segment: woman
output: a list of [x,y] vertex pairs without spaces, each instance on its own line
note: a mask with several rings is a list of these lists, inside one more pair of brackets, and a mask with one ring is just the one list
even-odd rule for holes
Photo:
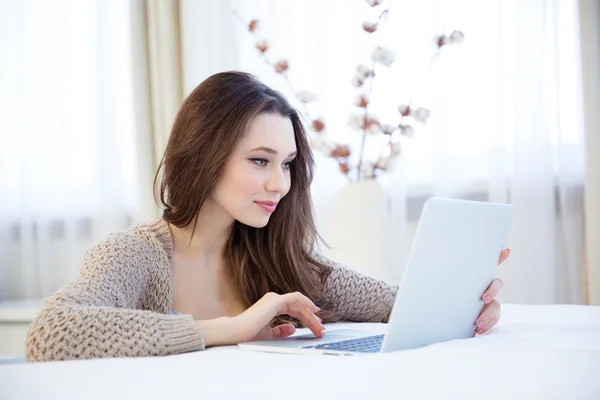
[[[285,337],[293,334],[297,323],[307,327],[317,336],[323,336],[323,322],[342,320],[387,322],[398,288],[349,270],[322,257],[316,252],[318,235],[314,223],[309,189],[313,173],[313,158],[299,115],[280,94],[245,73],[227,72],[213,75],[198,86],[186,99],[177,116],[155,180],[164,214],[159,220],[110,235],[87,251],[79,277],[57,292],[45,305],[30,327],[27,344],[27,358],[32,361],[127,356],[169,355],[260,339]],[[477,322],[480,333],[486,332],[499,320],[500,306],[494,299],[503,283],[496,278],[483,296],[486,303]],[[509,255],[506,249],[501,256],[500,263]]]

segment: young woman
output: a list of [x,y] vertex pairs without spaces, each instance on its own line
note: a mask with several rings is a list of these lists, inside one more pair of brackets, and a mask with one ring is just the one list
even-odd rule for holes
[[[32,361],[131,356],[169,355],[254,340],[290,336],[298,324],[308,327],[317,336],[323,336],[323,323],[341,320],[387,322],[398,288],[354,272],[319,255],[309,188],[313,174],[313,158],[299,115],[281,95],[246,73],[227,72],[214,75],[203,82],[187,97],[177,116],[154,184],[164,211],[161,219],[112,234],[87,251],[80,275],[49,299],[30,327],[27,343],[27,359]],[[476,323],[481,334],[498,322],[501,307],[495,298],[503,283],[496,278],[483,295],[485,305]],[[502,263],[509,255],[506,249],[499,258]]]

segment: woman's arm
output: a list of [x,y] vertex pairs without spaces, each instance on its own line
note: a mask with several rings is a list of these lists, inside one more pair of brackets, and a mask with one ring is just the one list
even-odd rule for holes
[[356,272],[319,254],[316,259],[332,267],[332,272],[325,284],[325,300],[329,309],[340,316],[341,320],[361,322],[388,322],[389,317],[394,303],[398,287]]
[[157,263],[156,257],[146,242],[131,232],[122,232],[108,236],[106,240],[90,249],[86,254],[83,267],[77,279],[68,284],[47,301],[43,309],[34,320],[29,328],[26,345],[27,359],[31,361],[42,361],[110,357],[165,355],[203,349],[205,345],[203,333],[198,322],[188,315],[170,315],[144,310],[144,296],[165,296],[167,292],[153,293],[146,289],[159,278],[151,272],[151,266]]

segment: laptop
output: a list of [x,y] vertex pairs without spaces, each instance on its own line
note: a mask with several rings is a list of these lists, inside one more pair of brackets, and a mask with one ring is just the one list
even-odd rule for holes
[[485,202],[432,197],[426,201],[421,214],[406,266],[387,326],[380,332],[362,329],[327,329],[323,338],[317,338],[311,333],[270,340],[242,343],[238,345],[239,349],[283,353],[304,353],[338,355],[353,355],[408,350],[456,339],[473,338],[476,332],[475,322],[484,304],[481,297],[494,278],[500,254],[508,240],[513,212],[513,205]]

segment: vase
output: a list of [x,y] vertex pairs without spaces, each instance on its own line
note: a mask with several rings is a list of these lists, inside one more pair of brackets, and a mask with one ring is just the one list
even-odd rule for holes
[[392,219],[390,215],[389,199],[383,186],[375,180],[365,180],[347,184],[338,191],[334,197],[333,206],[330,222],[329,258],[363,274],[392,283],[398,283],[401,278],[401,272],[393,253],[394,245]]

